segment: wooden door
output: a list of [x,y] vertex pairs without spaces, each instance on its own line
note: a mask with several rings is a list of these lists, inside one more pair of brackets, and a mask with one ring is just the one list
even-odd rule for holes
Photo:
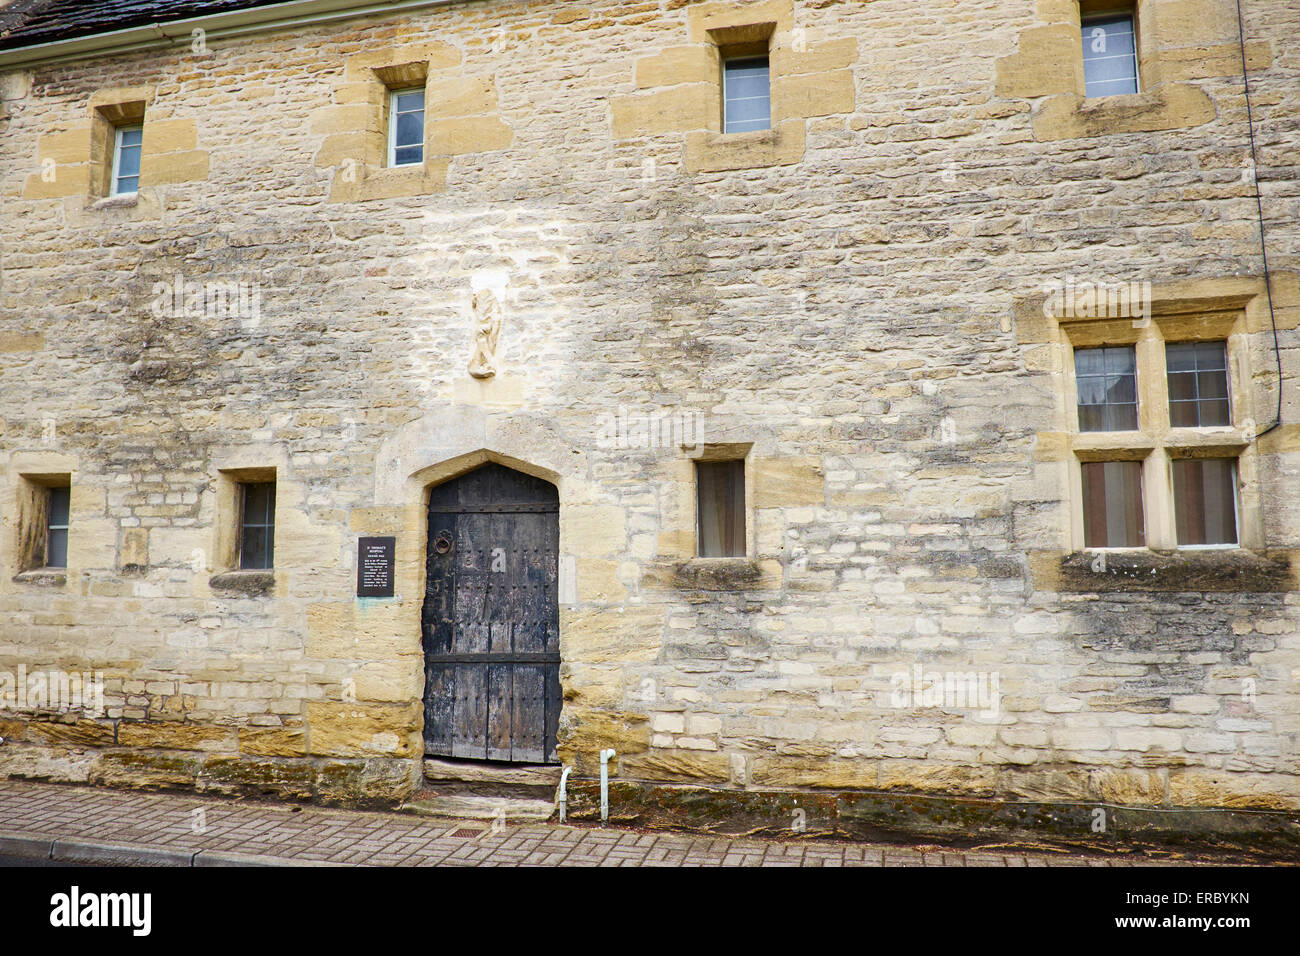
[[432,489],[429,500],[426,591],[422,615],[423,647],[426,661],[425,744],[428,755],[525,763],[557,763],[556,740],[560,707],[558,584],[558,492],[552,484],[493,463]]

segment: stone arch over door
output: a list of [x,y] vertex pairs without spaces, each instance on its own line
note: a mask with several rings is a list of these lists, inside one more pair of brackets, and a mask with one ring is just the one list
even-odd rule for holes
[[478,406],[457,406],[439,413],[425,415],[399,428],[382,444],[376,458],[375,483],[375,503],[377,507],[421,507],[428,488],[491,461],[547,481],[557,486],[563,505],[572,503],[577,480],[585,476],[587,468],[586,454],[561,439],[548,417],[519,412],[497,412]]
[[[424,650],[423,618],[424,596],[428,587],[429,505],[434,489],[491,464],[550,484],[555,490],[561,517],[568,507],[587,504],[583,496],[588,488],[586,453],[562,440],[548,417],[515,410],[495,410],[479,406],[455,405],[412,421],[396,430],[381,446],[375,460],[375,515],[388,516],[382,526],[367,524],[370,533],[395,533],[398,537],[397,557],[399,589],[415,598],[405,602],[402,643],[414,650],[407,640]],[[427,682],[427,660],[423,675],[422,688]]]

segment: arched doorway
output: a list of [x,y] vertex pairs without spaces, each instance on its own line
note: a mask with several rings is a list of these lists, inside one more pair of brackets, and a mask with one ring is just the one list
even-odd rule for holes
[[422,634],[426,676],[424,704],[426,754],[437,756],[524,763],[556,763],[556,741],[560,708],[558,582],[558,491],[552,484],[492,462],[429,490],[426,590],[422,612]]

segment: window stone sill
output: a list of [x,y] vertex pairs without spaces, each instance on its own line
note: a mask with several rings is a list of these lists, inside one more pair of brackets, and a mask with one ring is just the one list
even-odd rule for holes
[[126,208],[131,208],[136,207],[139,203],[139,193],[134,194],[106,197],[95,200],[91,205],[92,209],[96,210]]
[[1168,84],[1153,90],[1091,99],[1074,92],[1048,97],[1035,112],[1032,122],[1035,138],[1041,142],[1177,129],[1190,129],[1212,121],[1215,116],[1214,104],[1203,90],[1192,84]]
[[449,162],[445,157],[426,156],[424,163],[397,167],[355,165],[336,173],[329,197],[329,202],[362,202],[436,194],[445,191]]
[[65,586],[67,582],[67,569],[40,568],[23,571],[15,575],[12,580],[16,583],[45,587],[55,588]]
[[706,558],[697,557],[682,561],[657,563],[648,568],[642,580],[643,585],[652,589],[714,591],[780,590],[782,584],[782,566],[775,560],[756,560],[748,557]]
[[273,592],[275,583],[275,572],[270,570],[237,570],[216,574],[209,579],[209,585],[212,589],[253,596],[265,596]]
[[1289,591],[1293,588],[1291,559],[1285,554],[1270,555],[1241,549],[1183,550],[1173,552],[1137,551],[1081,551],[1066,555],[1059,562],[1059,591],[1085,593],[1131,592],[1136,593],[1207,592],[1237,592],[1256,593]]
[[718,172],[797,164],[802,161],[805,152],[806,124],[803,119],[789,119],[777,123],[772,129],[729,134],[698,131],[687,134],[685,149],[685,167],[689,173]]

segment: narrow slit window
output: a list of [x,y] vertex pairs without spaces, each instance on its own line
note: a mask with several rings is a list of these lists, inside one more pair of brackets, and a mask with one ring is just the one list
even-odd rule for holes
[[1128,548],[1143,547],[1145,543],[1142,485],[1142,463],[1138,461],[1115,461],[1111,462],[1086,462],[1081,465],[1082,471],[1085,548]]
[[1079,349],[1075,353],[1079,430],[1083,432],[1136,430],[1138,426],[1136,364],[1134,346]]
[[142,143],[143,125],[116,127],[114,138],[113,163],[111,181],[111,195],[135,195],[138,191]]
[[1227,426],[1231,424],[1227,363],[1226,343],[1222,341],[1169,344],[1166,351],[1171,427]]
[[274,549],[275,484],[271,482],[242,484],[240,539],[240,568],[248,570],[269,569],[273,567]]
[[70,512],[70,487],[51,487],[48,491],[47,514],[46,555],[45,566],[53,568],[67,568],[69,522]]
[[1230,546],[1238,544],[1237,528],[1236,461],[1232,459],[1187,459],[1172,461],[1176,524],[1179,547]]
[[1139,89],[1135,18],[1131,12],[1120,12],[1085,18],[1082,22],[1083,55],[1086,89],[1086,96],[1090,98],[1137,93]]
[[740,460],[725,461],[701,461],[696,463],[698,531],[698,552],[700,557],[742,557],[746,555],[745,536],[744,462]]
[[770,69],[768,56],[725,59],[723,63],[724,101],[724,133],[734,133],[771,129]]
[[425,92],[423,88],[393,91],[390,96],[389,151],[389,165],[394,167],[422,164],[424,157],[423,153],[425,136],[424,132]]

